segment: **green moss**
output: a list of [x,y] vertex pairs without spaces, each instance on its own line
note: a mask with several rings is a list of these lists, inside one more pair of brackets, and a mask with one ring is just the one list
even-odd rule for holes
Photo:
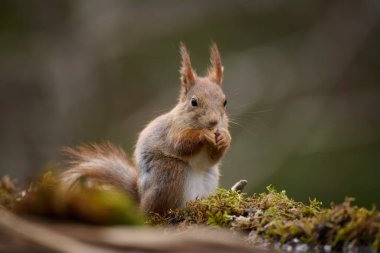
[[234,230],[251,232],[248,237],[257,238],[265,238],[271,241],[278,241],[282,243],[288,243],[295,240],[314,246],[330,245],[337,250],[347,247],[372,247],[375,251],[379,251],[380,233],[380,213],[374,209],[370,210],[352,205],[353,199],[348,198],[340,205],[333,205],[329,208],[321,208],[322,203],[314,199],[309,201],[308,205],[292,200],[287,196],[285,191],[278,192],[270,185],[267,193],[256,194],[252,196],[219,188],[216,193],[205,199],[189,202],[185,208],[180,210],[171,210],[166,215],[160,216],[156,214],[151,216],[151,221],[156,224],[164,225],[177,224],[182,227],[192,224],[207,224],[215,226],[228,227]]
[[11,180],[8,176],[3,176],[0,180],[0,208],[12,209],[15,205],[19,190],[17,188],[15,182]]
[[130,197],[125,193],[114,188],[106,189],[88,187],[84,177],[81,184],[68,191],[62,188],[56,175],[51,172],[47,172],[40,181],[31,185],[27,191],[26,196],[16,203],[14,207],[14,211],[21,214],[36,215],[43,216],[49,218],[72,220],[100,225],[126,224],[131,225],[142,225],[144,220],[136,205]]
[[219,226],[223,227],[228,225],[228,224],[231,219],[226,212],[219,210],[214,214],[210,212],[208,212],[206,213],[208,218],[207,219],[207,224],[213,226]]

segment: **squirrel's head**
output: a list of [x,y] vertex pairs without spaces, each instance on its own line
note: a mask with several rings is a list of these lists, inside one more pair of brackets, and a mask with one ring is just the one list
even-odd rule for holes
[[212,44],[210,48],[210,60],[211,64],[205,77],[198,77],[194,69],[192,68],[189,54],[184,44],[180,43],[180,51],[182,59],[182,65],[180,71],[181,88],[178,109],[183,123],[192,128],[196,128],[200,129],[205,128],[213,129],[221,127],[227,127],[228,123],[228,119],[225,112],[225,108],[227,103],[226,97],[221,87],[223,76],[223,68],[219,51],[215,43]]

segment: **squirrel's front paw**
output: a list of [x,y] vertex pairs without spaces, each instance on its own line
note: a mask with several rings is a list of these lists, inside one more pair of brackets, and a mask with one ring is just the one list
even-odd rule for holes
[[216,145],[217,149],[229,148],[231,141],[231,137],[227,130],[217,130],[216,134],[215,132]]
[[208,145],[212,147],[216,147],[217,146],[216,142],[216,140],[217,142],[215,133],[210,130],[206,129],[203,129],[201,135],[201,139],[203,143]]

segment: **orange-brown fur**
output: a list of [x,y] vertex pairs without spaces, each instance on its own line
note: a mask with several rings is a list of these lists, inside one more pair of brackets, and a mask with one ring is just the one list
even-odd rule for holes
[[[107,184],[127,191],[133,199],[138,200],[139,198],[137,183],[138,172],[132,162],[121,148],[111,143],[107,142],[103,144],[86,144],[76,147],[77,148],[65,147],[63,150],[67,157],[67,161],[70,169],[62,173],[62,178],[70,181],[70,175],[83,173],[84,167],[88,162],[94,163],[89,165],[84,176],[94,184]],[[124,178],[125,174],[119,173],[115,173],[115,170],[105,170],[101,165],[96,163],[96,159],[118,161],[125,166],[127,165],[131,170],[128,179]],[[67,182],[72,186],[79,178],[74,178],[74,182]]]
[[203,146],[202,139],[202,130],[194,129],[185,129],[181,131],[175,132],[174,133],[172,137],[171,150],[172,152],[177,154],[180,157],[190,157],[198,153],[202,147]]

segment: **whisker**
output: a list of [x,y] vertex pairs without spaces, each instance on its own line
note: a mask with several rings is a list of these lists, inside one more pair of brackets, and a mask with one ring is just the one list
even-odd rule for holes
[[257,114],[250,114],[240,113],[232,114],[234,113],[230,113],[227,115],[232,116],[236,118],[247,117],[261,117],[261,115]]
[[229,114],[236,114],[234,115],[239,114],[239,115],[248,114],[259,114],[273,111],[273,109],[262,109],[264,110],[252,111],[245,111],[233,113],[235,112],[231,111],[233,112],[229,112]]
[[237,105],[236,107],[234,103],[231,103],[231,108],[241,109],[242,108],[246,107],[250,107],[258,103],[256,102],[251,102],[243,104],[239,103],[238,107]]
[[230,119],[229,122],[235,125],[240,127],[245,131],[252,137],[254,137],[254,133],[252,132],[247,128],[237,122],[234,121]]
[[257,114],[269,112],[273,111],[273,109],[263,109],[265,110],[253,111],[245,111],[241,114]]
[[[263,112],[271,111],[273,109],[267,109],[265,110],[257,111],[258,113],[252,112],[249,114],[242,113],[236,115],[232,114],[232,115],[229,113],[230,120],[234,121],[233,125],[234,124],[239,126],[243,129],[251,134],[252,136],[254,132],[256,137],[257,133],[257,131],[260,132],[264,127],[264,129],[268,127],[268,123],[266,119],[259,113]],[[242,125],[241,122],[243,122],[250,125],[250,127],[248,128]],[[253,132],[248,129],[252,129],[252,128],[256,130],[258,130]]]
[[162,109],[160,110],[156,110],[152,111],[156,114],[159,113],[167,112],[170,110],[166,109]]

